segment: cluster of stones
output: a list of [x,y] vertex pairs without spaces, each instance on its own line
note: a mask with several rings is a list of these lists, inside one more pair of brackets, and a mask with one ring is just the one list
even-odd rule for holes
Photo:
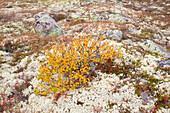
[[[88,13],[80,13],[82,10],[79,12],[77,10],[82,8],[86,6],[92,6],[91,4],[99,3],[98,2],[94,0],[90,0],[88,1],[84,1],[79,4],[81,5],[70,9],[67,9],[67,11],[62,11],[65,9],[61,9],[55,10],[56,13],[47,14],[43,14],[35,15],[35,21],[36,19],[35,26],[35,30],[43,37],[47,37],[58,36],[66,34],[71,34],[78,31],[82,31],[84,27],[80,26],[81,27],[76,27],[70,30],[66,31],[64,31],[61,27],[57,25],[57,22],[62,20],[69,21],[73,20],[80,21],[85,22],[83,21],[90,22],[96,22],[100,21],[107,22],[105,21],[124,23],[130,22],[134,21],[127,16],[129,15],[123,16],[120,10],[118,10],[118,8],[115,8],[110,11],[104,11],[108,9],[106,9],[99,11],[92,10],[90,14]],[[170,58],[170,54],[167,50],[167,49],[155,43],[151,40],[147,40],[142,43],[140,43],[140,45],[143,49],[148,51],[157,53],[164,56],[166,58]],[[122,31],[118,30],[113,30],[109,29],[99,33],[99,34],[103,34],[104,36],[108,38],[109,37],[118,41],[121,41],[123,35]],[[103,3],[107,3],[108,1],[106,0],[104,0],[99,2]],[[124,4],[119,4],[119,7],[120,7]],[[161,66],[163,65],[161,64],[160,64]]]

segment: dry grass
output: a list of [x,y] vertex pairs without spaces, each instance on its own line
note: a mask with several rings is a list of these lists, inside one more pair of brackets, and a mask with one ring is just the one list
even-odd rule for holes
[[[24,19],[22,18],[27,18],[28,16],[26,14],[30,13],[31,15],[32,16],[42,11],[42,9],[37,9],[39,10],[35,10],[29,11],[31,10],[25,10],[17,12],[18,13],[13,12],[7,13],[1,12],[0,15],[0,21],[4,23],[12,21],[14,22],[18,21],[22,21]],[[23,17],[19,17],[16,15],[20,14],[24,16]]]
[[4,13],[0,13],[0,21],[5,23],[6,22],[10,21],[15,20],[15,15],[17,15],[13,12],[11,13],[7,13],[9,14]]
[[1,0],[0,3],[1,4],[8,2],[14,2],[16,0]]

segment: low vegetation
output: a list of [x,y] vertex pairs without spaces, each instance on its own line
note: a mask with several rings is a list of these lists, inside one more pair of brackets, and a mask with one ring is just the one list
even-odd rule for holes
[[35,94],[39,93],[43,95],[47,95],[49,93],[53,92],[54,94],[59,91],[63,92],[70,89],[72,90],[81,85],[90,81],[91,74],[94,72],[96,62],[106,63],[105,62],[105,60],[109,59],[113,59],[115,57],[119,58],[120,56],[121,58],[121,52],[116,50],[113,46],[114,45],[109,45],[109,41],[101,37],[97,37],[95,38],[83,36],[84,37],[78,37],[77,39],[73,39],[69,44],[63,43],[65,42],[59,43],[57,44],[52,47],[52,52],[45,50],[48,56],[46,60],[39,69],[40,75],[37,76],[38,80],[42,80],[42,82],[40,85],[43,91],[37,90],[36,89]]

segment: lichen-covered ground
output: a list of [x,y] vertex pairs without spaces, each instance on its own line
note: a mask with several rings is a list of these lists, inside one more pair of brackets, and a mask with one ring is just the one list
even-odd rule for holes
[[[169,16],[170,12],[168,8],[170,4],[169,0],[85,0],[17,0],[1,0],[0,3],[0,112],[6,113],[10,112],[43,113],[53,112],[64,113],[91,113],[95,112],[108,113],[144,113],[148,112],[155,113],[170,113],[170,70],[170,39]],[[104,36],[112,44],[117,48],[121,48],[123,56],[120,58],[114,60],[114,62],[108,60],[105,64],[100,64],[96,68],[95,75],[91,82],[76,89],[65,93],[62,95],[58,94],[38,95],[34,95],[34,88],[38,87],[39,81],[35,78],[39,74],[38,70],[41,63],[46,57],[43,51],[43,46],[46,50],[50,45],[61,41],[68,42],[71,38],[75,38],[79,36],[90,36],[93,38],[100,36]],[[40,37],[35,30],[35,14],[59,14],[59,16],[54,16],[53,18],[64,31],[64,35],[53,38]],[[109,37],[109,33],[113,34]]]

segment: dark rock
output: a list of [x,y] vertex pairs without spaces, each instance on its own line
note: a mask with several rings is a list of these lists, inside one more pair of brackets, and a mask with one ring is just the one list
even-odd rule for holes
[[56,22],[67,18],[67,14],[65,13],[54,13],[52,14],[48,14],[51,15],[49,16],[53,18]]
[[18,73],[23,72],[23,68],[21,67],[22,68],[17,68],[19,69],[13,72],[14,73]]
[[4,44],[4,50],[3,48],[4,51],[12,53],[13,51],[12,46],[13,48],[13,43],[12,45],[11,41],[6,41],[8,42]]
[[12,6],[10,5],[8,5],[4,8],[12,8]]

